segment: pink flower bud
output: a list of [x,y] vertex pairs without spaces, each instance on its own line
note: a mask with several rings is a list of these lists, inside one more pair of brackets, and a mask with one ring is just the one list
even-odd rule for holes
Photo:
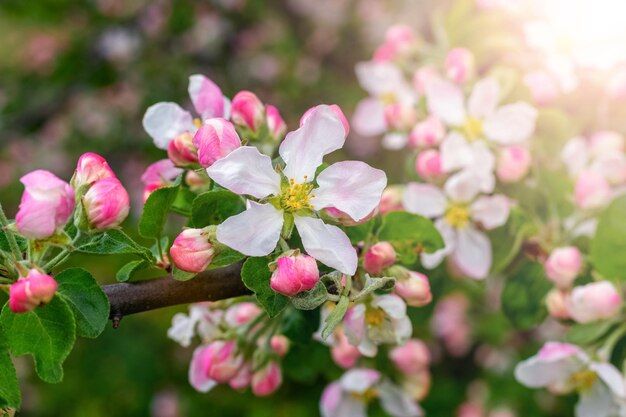
[[216,341],[209,344],[203,353],[203,363],[206,374],[209,378],[219,383],[226,383],[237,375],[243,364],[243,356],[237,350],[236,341],[232,340],[228,341]]
[[245,363],[241,368],[235,377],[230,380],[229,383],[230,387],[235,390],[240,390],[245,388],[250,385],[252,378],[252,367],[250,363]]
[[416,91],[420,94],[425,94],[426,86],[433,81],[441,78],[436,68],[430,66],[426,66],[416,70],[413,76],[413,86]]
[[258,130],[265,121],[265,108],[263,104],[254,93],[247,91],[241,91],[236,94],[232,101],[231,112],[231,120],[236,125],[245,127],[253,132],[257,132]]
[[[343,125],[345,131],[345,135],[348,136],[350,129],[349,123],[343,112],[340,107],[336,104],[327,105],[333,113],[337,116]],[[314,106],[307,110],[302,116],[300,120],[300,127],[304,124],[313,112],[319,106]]]
[[83,185],[90,185],[99,180],[110,177],[115,177],[114,173],[104,158],[94,153],[89,152],[84,154],[79,158],[76,169],[71,181],[73,187],[78,188]]
[[581,173],[578,178],[575,185],[575,201],[578,206],[583,209],[594,209],[599,208],[607,204],[611,198],[612,192],[608,181],[599,173],[590,170],[586,170]]
[[361,354],[357,347],[349,343],[348,339],[343,331],[336,330],[334,334],[335,342],[331,348],[331,355],[334,362],[339,366],[345,369],[348,369],[354,367]]
[[144,204],[152,193],[153,192],[157,189],[165,187],[165,184],[159,183],[152,183],[145,186],[143,192],[142,196],[142,200]]
[[280,366],[275,361],[270,361],[262,368],[253,374],[251,383],[252,391],[256,396],[267,396],[272,394],[279,388],[282,383],[282,374]]
[[544,106],[552,104],[558,98],[560,93],[558,84],[556,82],[547,72],[540,70],[527,73],[524,77],[523,81],[530,91],[535,103],[540,106]]
[[287,353],[289,349],[289,339],[283,335],[273,335],[270,340],[270,346],[276,353],[280,357],[284,357]]
[[569,312],[567,308],[569,294],[566,292],[555,288],[549,291],[546,297],[546,305],[548,312],[552,317],[565,320],[570,318]]
[[377,211],[376,209],[374,210],[364,218],[358,221],[356,221],[346,213],[334,207],[328,207],[324,209],[324,212],[338,222],[345,226],[355,226],[366,222],[376,215]]
[[428,118],[421,122],[416,124],[409,136],[409,144],[414,147],[429,147],[438,145],[445,135],[445,127],[437,117],[431,114]]
[[319,271],[315,259],[307,255],[299,254],[301,255],[282,256],[277,259],[277,267],[271,276],[270,285],[273,290],[284,295],[293,296],[301,292],[309,290],[313,288],[319,279]]
[[500,181],[508,183],[517,182],[526,176],[529,170],[531,161],[531,156],[529,152],[526,148],[519,146],[510,146],[501,149],[497,161],[496,173]]
[[432,295],[428,278],[423,274],[413,271],[409,271],[407,275],[397,281],[394,287],[394,292],[402,298],[403,298],[408,305],[414,307],[420,307],[429,304],[432,300]]
[[378,213],[383,214],[394,211],[400,211],[404,209],[403,202],[403,188],[399,186],[388,186],[384,191],[379,204]]
[[563,247],[553,250],[544,264],[546,275],[559,289],[567,289],[570,287],[582,268],[582,257],[580,251],[575,247]]
[[145,185],[143,196],[143,202],[145,203],[151,193],[155,190],[163,187],[175,180],[177,176],[183,173],[183,169],[176,167],[172,161],[168,159],[164,159],[149,165],[141,178],[142,183]]
[[587,323],[602,319],[608,319],[613,317],[619,312],[623,298],[612,283],[608,281],[601,281],[573,288],[569,301],[568,309],[571,316],[574,320],[580,323]]
[[266,118],[267,126],[269,130],[271,137],[277,142],[281,140],[285,135],[287,131],[287,126],[284,120],[280,114],[278,109],[272,105],[266,105]]
[[390,351],[390,358],[398,370],[407,375],[416,374],[428,367],[430,360],[430,353],[426,345],[422,341],[415,339],[411,339],[401,346],[397,346]]
[[389,104],[384,107],[384,115],[385,121],[388,127],[393,130],[408,130],[416,123],[417,115],[415,109],[411,106],[404,105],[400,103],[392,103],[394,104]]
[[193,139],[193,145],[198,149],[198,161],[202,167],[207,168],[217,161],[241,146],[241,141],[232,123],[222,118],[214,118],[206,121],[204,125],[198,130]]
[[117,227],[125,220],[128,215],[130,207],[130,201],[128,193],[117,178],[111,177],[96,181],[82,198],[82,203],[91,228],[100,231],[110,229]]
[[463,83],[473,76],[475,64],[472,52],[465,48],[453,48],[448,54],[445,61],[446,73],[447,77],[459,84]]
[[243,303],[238,303],[232,306],[227,309],[225,314],[224,319],[228,325],[234,328],[235,327],[243,326],[259,316],[263,312],[261,309],[256,303],[250,302],[241,302]]
[[388,242],[382,241],[370,246],[363,259],[363,266],[366,272],[372,275],[380,275],[384,269],[393,265],[396,261],[396,253],[392,245]]
[[215,255],[215,249],[211,243],[209,237],[208,228],[198,229],[189,228],[182,231],[175,239],[170,249],[170,256],[172,261],[177,268],[184,271],[195,273],[203,272],[209,265]]
[[200,175],[195,171],[189,170],[185,175],[185,182],[189,187],[193,191],[199,191],[206,187],[211,183],[208,177]]
[[184,132],[175,137],[169,144],[167,149],[168,157],[174,164],[174,165],[184,167],[198,162],[198,157],[196,148],[193,143],[193,136],[188,132]]
[[75,205],[75,196],[74,191],[68,183],[60,179],[50,172],[42,170],[37,170],[23,176],[20,181],[24,184],[25,188],[16,217],[16,227],[19,233],[30,239],[44,239],[50,237],[63,228],[73,213]]
[[10,286],[9,305],[10,309],[16,313],[21,313],[30,311],[43,304],[50,302],[56,293],[58,286],[55,280],[50,276],[42,273],[35,269],[31,269],[25,278],[21,278],[16,282]]
[[427,179],[439,176],[443,174],[441,158],[439,151],[432,149],[428,149],[418,154],[415,165],[417,173],[423,178]]

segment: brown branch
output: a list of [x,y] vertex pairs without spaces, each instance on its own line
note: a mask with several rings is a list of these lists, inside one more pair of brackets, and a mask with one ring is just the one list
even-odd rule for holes
[[238,263],[227,267],[206,271],[187,281],[183,282],[175,280],[171,276],[155,279],[126,283],[110,284],[102,287],[110,302],[110,318],[116,328],[121,318],[128,315],[170,306],[206,301],[215,301],[243,295],[250,293],[243,283],[240,276],[242,264]]

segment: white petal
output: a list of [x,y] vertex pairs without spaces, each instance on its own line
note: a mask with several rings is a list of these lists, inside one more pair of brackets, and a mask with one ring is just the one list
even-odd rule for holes
[[464,136],[457,132],[451,132],[446,136],[442,142],[440,150],[441,154],[441,161],[443,172],[450,172],[470,166],[473,162],[473,154],[471,145],[467,141]]
[[560,155],[562,161],[566,164],[570,176],[575,176],[583,170],[588,165],[590,153],[589,152],[586,139],[582,137],[574,137],[567,142],[563,148]]
[[493,113],[486,118],[484,125],[484,131],[487,138],[499,144],[507,145],[519,143],[529,138],[534,131],[537,114],[537,110],[525,103],[519,102],[500,107]]
[[250,201],[249,208],[245,211],[235,216],[230,217],[221,224],[217,226],[216,233],[217,241],[248,256],[264,256],[270,253],[274,250],[279,239],[283,223],[283,212],[278,210],[270,204],[260,204]]
[[190,113],[181,108],[178,104],[171,102],[163,102],[152,105],[148,108],[144,116],[142,121],[144,129],[153,139],[154,143],[158,148],[166,150],[171,140],[180,134],[187,131],[194,133],[197,129],[193,122],[193,118]]
[[492,196],[480,196],[470,207],[472,219],[482,224],[484,228],[489,230],[504,225],[508,219],[510,208],[510,204],[508,198],[503,195],[496,195]]
[[466,116],[464,106],[463,92],[453,83],[440,79],[436,79],[426,85],[426,94],[429,111],[439,117],[446,124],[454,126],[460,126],[465,120]]
[[382,146],[386,149],[393,150],[398,150],[402,149],[407,145],[408,141],[408,136],[406,133],[394,132],[389,132],[383,136],[382,142]]
[[475,279],[481,279],[486,277],[491,267],[492,259],[491,243],[487,236],[471,227],[467,227],[458,231],[456,246],[452,254],[452,258],[456,265],[468,276]]
[[618,415],[614,413],[615,409],[615,402],[609,389],[601,383],[597,382],[592,385],[590,390],[581,393],[580,398],[575,408],[575,413],[576,417],[613,417]]
[[479,119],[483,119],[494,111],[500,99],[500,88],[497,80],[490,78],[486,78],[477,82],[474,87],[468,102],[468,110],[472,117]]
[[378,385],[378,390],[382,407],[385,411],[387,413],[393,417],[418,417],[423,415],[423,412],[416,402],[402,389],[385,380]]
[[533,356],[519,363],[515,369],[515,379],[525,386],[532,388],[538,388],[567,381],[573,373],[577,372],[583,366],[581,362],[572,357],[562,358],[555,360],[549,360],[541,359],[537,356]]
[[317,178],[318,188],[312,191],[315,197],[310,200],[316,210],[327,207],[334,207],[346,213],[357,222],[368,216],[379,205],[382,193],[387,183],[387,178],[383,171],[376,169],[361,161],[346,161],[336,163],[321,172]]
[[438,266],[442,262],[444,258],[452,252],[456,244],[456,230],[443,219],[439,219],[435,222],[435,226],[440,233],[444,241],[444,248],[441,249],[431,254],[427,253],[421,253],[421,265],[428,269],[432,269]]
[[606,363],[590,363],[590,369],[596,372],[599,377],[614,394],[622,399],[626,398],[626,383],[623,376],[612,364]]
[[464,170],[455,174],[448,179],[444,185],[444,189],[446,193],[452,201],[464,203],[473,200],[480,190],[482,184],[477,179],[475,174],[468,170]]
[[434,218],[443,215],[447,206],[447,199],[444,193],[436,186],[428,184],[409,183],[405,188],[403,204],[407,211],[425,216],[425,217]]
[[272,162],[270,157],[260,153],[256,147],[246,146],[236,149],[225,157],[215,162],[211,167],[207,168],[207,172],[210,178],[217,182],[221,186],[226,188],[235,193],[242,195],[249,195],[260,199],[272,195],[276,195],[280,194],[280,175],[276,172],[272,166]]
[[311,256],[326,265],[348,275],[354,275],[358,263],[356,251],[352,246],[349,239],[343,231],[337,227],[332,225],[326,225],[322,220],[310,217],[306,217],[294,216],[295,225],[300,235],[305,251]]
[[399,320],[407,316],[406,315],[407,307],[405,303],[400,297],[393,294],[387,294],[375,298],[372,303],[372,306],[380,308],[390,317],[395,320]]
[[287,134],[279,149],[279,153],[286,164],[284,172],[288,178],[292,178],[298,183],[305,182],[304,176],[307,182],[313,181],[316,169],[321,165],[324,156],[342,147],[345,141],[345,129],[339,117],[326,105],[318,105],[300,128]]
[[401,71],[397,66],[387,62],[378,62],[370,61],[357,63],[355,70],[359,84],[370,94],[374,96],[379,96],[388,93],[392,93],[403,89],[406,82],[404,76]]
[[364,393],[376,383],[380,378],[380,374],[375,370],[363,368],[355,368],[345,373],[341,378],[340,383],[344,391],[360,394]]
[[375,98],[367,98],[360,101],[357,106],[352,117],[352,126],[357,133],[364,136],[376,136],[385,132],[387,128],[384,113],[384,106],[382,102]]

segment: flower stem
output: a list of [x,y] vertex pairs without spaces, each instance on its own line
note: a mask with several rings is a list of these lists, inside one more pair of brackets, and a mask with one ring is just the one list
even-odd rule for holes
[[16,260],[22,260],[22,254],[20,250],[14,235],[12,231],[8,228],[9,224],[8,220],[5,214],[1,204],[0,205],[0,226],[6,231],[6,235],[11,251],[13,255]]

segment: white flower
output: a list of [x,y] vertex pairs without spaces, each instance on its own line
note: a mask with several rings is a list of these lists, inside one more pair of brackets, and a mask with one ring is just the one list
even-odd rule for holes
[[[285,219],[292,220],[301,237],[305,251],[324,264],[352,276],[357,268],[357,254],[345,233],[336,226],[328,225],[315,216],[317,211],[327,207],[333,207],[346,213],[356,221],[366,218],[378,205],[387,180],[384,172],[359,161],[346,161],[333,164],[315,177],[316,171],[325,155],[341,148],[345,141],[345,128],[337,116],[328,106],[322,105],[316,108],[299,129],[288,134],[279,149],[279,153],[286,165],[281,173],[274,170],[270,157],[262,154],[254,147],[247,146],[237,149],[207,169],[209,176],[220,185],[235,193],[257,199],[258,202],[250,200],[246,211],[229,218],[217,227],[216,234],[218,241],[248,256],[266,256],[274,250],[279,240]],[[319,187],[314,189],[314,179]]]
[[504,225],[508,219],[510,204],[505,196],[500,195],[475,197],[479,194],[480,185],[474,176],[467,172],[460,172],[449,178],[446,183],[443,191],[433,185],[413,183],[407,185],[404,196],[404,205],[407,211],[435,219],[435,225],[442,235],[445,244],[444,248],[432,254],[422,254],[422,264],[427,268],[434,268],[448,255],[458,268],[468,276],[475,279],[481,279],[487,276],[492,262],[491,244],[489,238],[476,227],[476,223],[488,230]]
[[193,304],[189,306],[189,315],[182,313],[175,314],[172,319],[172,324],[167,333],[169,338],[177,342],[184,347],[188,347],[191,343],[192,338],[197,334],[204,340],[211,339],[218,331],[217,324],[221,321],[222,310],[217,310],[213,311],[208,309],[204,304]]

